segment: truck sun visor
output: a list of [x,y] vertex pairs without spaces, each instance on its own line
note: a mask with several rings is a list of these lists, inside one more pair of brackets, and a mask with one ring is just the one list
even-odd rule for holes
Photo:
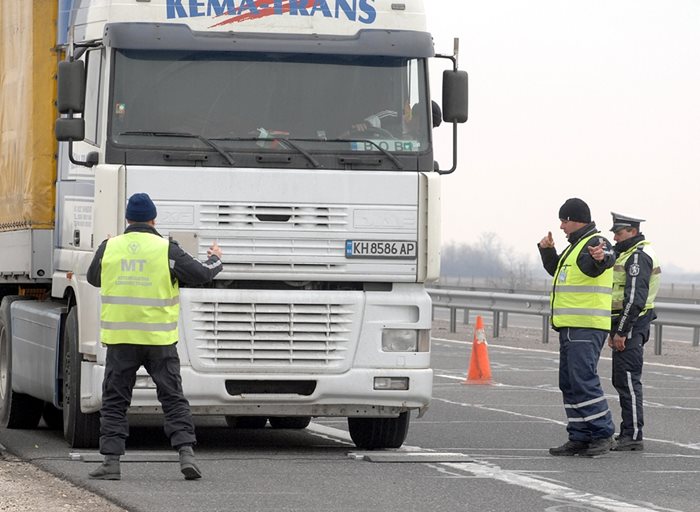
[[267,35],[248,33],[213,33],[192,31],[187,25],[152,23],[129,22],[106,24],[104,41],[106,46],[123,49],[178,50],[305,53],[353,55],[378,55],[394,57],[428,58],[434,56],[433,43],[429,33],[412,31],[362,30],[352,37],[335,36]]

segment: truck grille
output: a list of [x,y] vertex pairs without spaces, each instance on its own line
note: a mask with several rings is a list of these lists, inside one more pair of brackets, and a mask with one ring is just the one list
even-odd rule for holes
[[335,370],[345,366],[350,344],[354,311],[352,304],[298,303],[226,303],[201,302],[192,304],[193,329],[200,363],[205,367],[221,369],[240,368],[252,369],[287,368],[314,370]]
[[346,231],[348,224],[348,213],[345,207],[274,205],[243,204],[234,203],[230,204],[205,204],[201,206],[200,219],[203,229],[254,229],[258,231],[262,229],[281,230],[321,230]]

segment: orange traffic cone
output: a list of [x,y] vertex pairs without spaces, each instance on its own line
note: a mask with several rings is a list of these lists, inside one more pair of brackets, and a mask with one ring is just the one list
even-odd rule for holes
[[481,316],[477,316],[476,321],[473,344],[467,377],[462,384],[491,384],[491,372],[483,320]]

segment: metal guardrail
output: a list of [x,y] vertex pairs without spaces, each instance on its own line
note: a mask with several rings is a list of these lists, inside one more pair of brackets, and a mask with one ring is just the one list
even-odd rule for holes
[[[541,316],[542,320],[542,343],[549,343],[551,309],[548,296],[539,294],[516,294],[497,292],[469,291],[442,289],[427,289],[433,301],[433,308],[447,308],[450,313],[450,332],[456,332],[458,310],[464,311],[465,323],[468,323],[469,310],[484,311],[489,311],[493,313],[493,338],[499,337],[500,326],[507,328],[507,313]],[[653,322],[655,333],[655,355],[661,355],[663,327],[670,326],[693,328],[693,346],[700,346],[700,305],[692,304],[660,303],[656,302],[655,308],[659,318]]]
[[[459,277],[441,276],[439,281],[433,284],[433,288],[446,288],[476,291],[501,291],[509,293],[520,293],[549,294],[552,284],[551,277],[534,278],[526,279],[526,283],[520,282],[514,283],[511,278],[479,277]],[[700,282],[668,282],[674,277],[670,274],[664,274],[657,297],[662,302],[674,302],[685,301],[700,303]]]

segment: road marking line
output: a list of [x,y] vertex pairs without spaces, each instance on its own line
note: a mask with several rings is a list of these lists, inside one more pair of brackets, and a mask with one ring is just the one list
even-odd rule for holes
[[574,489],[569,487],[511,471],[505,470],[497,466],[479,462],[473,463],[443,463],[442,465],[458,470],[471,473],[479,477],[492,479],[544,493],[544,499],[562,500],[568,503],[574,502],[612,512],[656,512],[660,510],[671,511],[666,508],[660,509],[651,504],[651,508],[617,500]]
[[[433,400],[439,401],[453,405],[457,405],[463,407],[474,407],[474,408],[503,413],[515,416],[539,420],[552,423],[559,425],[566,426],[568,423],[548,418],[520,413],[503,409],[486,406],[482,404],[475,404],[463,403],[445,399],[433,397]],[[682,448],[694,450],[700,450],[700,443],[688,444],[673,441],[654,438],[650,438],[645,436],[644,440],[666,444]]]
[[[543,499],[561,500],[566,503],[574,502],[596,507],[611,512],[657,512],[661,510],[668,512],[682,512],[671,509],[657,508],[650,503],[649,508],[585,492],[520,473],[506,470],[489,463],[476,461],[468,463],[450,463],[418,462],[440,470],[440,466],[470,473],[478,477],[496,480],[533,490],[544,494]],[[352,442],[348,433],[342,430],[311,423],[307,428],[312,434],[317,435],[325,439],[347,441]],[[397,451],[417,451],[432,452],[433,450],[412,446],[403,446]]]
[[[558,351],[520,347],[514,347],[494,344],[489,341],[488,346],[495,348],[516,351],[520,351],[542,353],[554,355],[558,355]],[[667,364],[663,363],[649,362],[645,361],[643,366],[655,366],[673,369],[679,369],[695,371],[700,371],[700,368],[694,367]],[[471,345],[473,342],[468,341],[454,340],[442,338],[432,338],[433,340],[438,341],[456,344],[467,345]],[[611,361],[612,357],[600,357],[602,359]]]

